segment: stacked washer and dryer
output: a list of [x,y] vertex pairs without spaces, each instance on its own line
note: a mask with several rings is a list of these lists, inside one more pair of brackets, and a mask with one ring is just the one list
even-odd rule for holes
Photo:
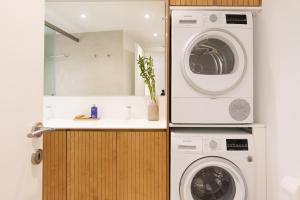
[[[237,128],[244,124],[253,124],[253,21],[251,12],[225,11],[172,10],[172,21],[171,46],[172,50],[171,79],[171,134],[171,200],[255,200],[255,177],[254,140],[252,134],[243,129]],[[228,126],[232,128],[221,128]]]

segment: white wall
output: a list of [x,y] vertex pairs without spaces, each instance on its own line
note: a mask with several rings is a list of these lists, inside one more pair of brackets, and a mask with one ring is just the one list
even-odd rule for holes
[[[150,55],[153,59],[154,69],[156,84],[156,91],[157,95],[160,95],[163,89],[166,93],[166,78],[165,72],[166,68],[165,57],[165,50],[163,47],[162,49],[154,50],[156,49],[150,50],[145,50],[145,55],[146,57],[150,57]],[[147,87],[146,88],[146,94],[149,95],[149,91]]]
[[123,63],[126,70],[123,75],[126,80],[125,82],[129,84],[126,84],[126,93],[128,96],[131,95],[135,96],[135,65],[136,61],[135,56],[135,47],[136,43],[126,31],[123,31]]
[[47,95],[51,96],[51,95],[55,94],[55,59],[52,58],[53,55],[55,55],[55,46],[56,32],[53,30],[49,28],[45,28],[46,32],[44,39],[44,65],[44,94]]
[[43,74],[43,43],[44,5],[44,1],[40,0],[11,0],[7,1],[1,1],[0,24],[1,24],[0,51],[0,116],[0,170],[0,199],[5,200],[41,200],[41,165],[37,166],[32,166],[30,161],[31,153],[33,152],[32,141],[26,136],[34,122],[37,122],[42,119]]
[[300,149],[300,131],[299,127],[300,117],[300,24],[300,0],[263,0],[264,4],[262,13],[255,18],[255,41],[254,45],[255,59],[255,105],[256,121],[266,123],[268,133],[268,148],[269,192],[268,190],[269,200],[289,200],[285,193],[278,187],[283,176],[288,175],[293,176],[300,179],[300,159],[299,155]]
[[130,53],[127,47],[129,42],[127,42],[128,36],[123,33],[123,31],[103,31],[101,32],[91,32],[76,34],[80,39],[79,43],[73,41],[61,35],[57,36],[55,47],[56,51],[56,56],[64,55],[68,57],[64,58],[55,58],[56,76],[56,95],[61,96],[105,96],[134,95],[134,63],[134,50]]

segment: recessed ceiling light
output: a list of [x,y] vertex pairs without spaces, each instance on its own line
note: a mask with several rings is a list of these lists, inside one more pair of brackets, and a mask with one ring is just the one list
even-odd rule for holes
[[145,16],[145,19],[150,19],[152,17],[148,14],[145,14],[144,18]]
[[87,15],[86,14],[82,14],[79,16],[83,19],[87,18]]
[[158,34],[156,33],[153,34],[154,37],[158,37]]

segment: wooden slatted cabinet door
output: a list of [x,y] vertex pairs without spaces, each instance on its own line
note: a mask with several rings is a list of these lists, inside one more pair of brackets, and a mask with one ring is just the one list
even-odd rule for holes
[[262,6],[262,0],[254,0],[253,5],[254,6]]
[[66,135],[66,131],[54,131],[43,135],[43,192],[42,196],[43,200],[66,200],[67,193],[66,192]]
[[116,132],[102,131],[67,131],[67,200],[116,200]]
[[167,135],[165,131],[122,131],[117,133],[117,200],[166,200],[167,198]]
[[169,0],[170,2],[170,6],[212,6],[214,1],[216,0]]
[[170,6],[230,6],[246,6],[244,7],[251,6],[261,6],[262,4],[262,0],[169,0],[170,2]]

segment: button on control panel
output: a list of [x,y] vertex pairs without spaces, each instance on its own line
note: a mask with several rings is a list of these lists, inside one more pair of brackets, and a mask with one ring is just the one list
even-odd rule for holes
[[204,143],[204,147],[203,145],[204,151],[204,152],[208,152],[221,151],[226,151],[226,143],[224,139],[220,138],[205,138]]
[[218,20],[218,16],[215,14],[211,14],[209,17],[210,22],[214,23]]
[[218,144],[215,140],[211,140],[209,143],[209,145],[212,150],[216,150],[218,146]]

